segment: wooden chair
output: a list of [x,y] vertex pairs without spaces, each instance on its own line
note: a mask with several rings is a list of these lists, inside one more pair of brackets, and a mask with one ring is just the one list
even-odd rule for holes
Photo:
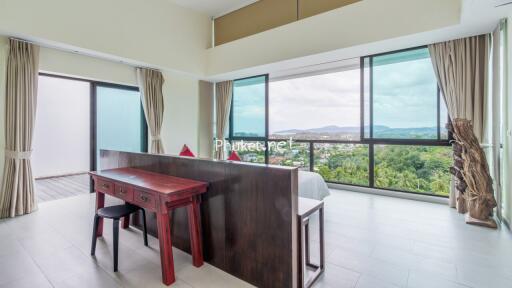
[[99,220],[101,218],[113,219],[113,239],[114,253],[113,257],[114,265],[114,272],[118,272],[118,257],[119,235],[119,220],[129,215],[138,211],[142,211],[143,223],[144,245],[148,246],[146,219],[145,210],[142,208],[132,204],[128,204],[106,207],[99,209],[95,215],[94,220],[92,240],[91,251],[91,255],[94,256],[95,254],[97,235]]

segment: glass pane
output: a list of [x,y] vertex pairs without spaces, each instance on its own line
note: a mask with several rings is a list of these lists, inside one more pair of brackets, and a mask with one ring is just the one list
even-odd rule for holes
[[53,77],[39,76],[38,89],[37,109],[33,144],[34,150],[32,160],[32,166],[34,177],[47,177],[85,172],[90,170],[90,84],[87,82]]
[[259,163],[264,164],[265,162],[265,142],[259,141],[247,141],[241,140],[239,141],[231,141],[231,148],[229,153],[234,150],[238,153],[243,162]]
[[452,164],[452,150],[450,146],[431,147],[427,146],[411,146],[389,145],[375,145],[375,186],[379,188],[393,189],[444,196],[448,196],[450,184],[451,176],[449,172],[449,168]]
[[322,144],[316,143],[314,146],[314,170],[321,175],[326,181],[367,186],[369,185],[368,179],[369,177],[368,171],[369,167],[369,150],[368,145],[354,144]]
[[115,88],[98,86],[96,92],[97,100],[97,150],[104,149],[134,152],[144,152],[145,148],[145,138],[144,131],[146,123],[142,111],[142,104],[140,98],[140,93],[137,91]]
[[233,94],[233,136],[238,137],[265,137],[265,110],[266,80],[265,75],[256,77],[234,81]]
[[285,166],[291,166],[300,168],[300,170],[304,170],[309,171],[310,167],[310,147],[309,143],[301,143],[293,142],[290,148],[290,142],[286,141],[281,142],[269,142],[269,164]]
[[304,140],[360,140],[360,127],[361,123],[360,116],[360,69],[355,69],[351,69],[339,72],[289,79],[269,82],[269,127],[271,139],[286,139],[290,138]]
[[437,139],[437,81],[433,69],[428,50],[425,48],[373,57],[373,138],[410,139]]

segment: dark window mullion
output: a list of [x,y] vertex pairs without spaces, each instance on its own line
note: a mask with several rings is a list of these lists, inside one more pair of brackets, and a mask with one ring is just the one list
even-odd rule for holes
[[265,148],[266,146],[265,153],[265,164],[269,164],[269,113],[269,76],[267,73],[265,76]]
[[364,139],[365,131],[365,121],[364,123],[365,117],[365,104],[364,100],[365,98],[365,83],[364,79],[365,73],[365,67],[364,62],[365,64],[365,58],[361,56],[360,61],[360,126],[361,124],[360,131],[360,135],[359,139]]
[[369,67],[370,71],[369,76],[369,126],[370,130],[369,137],[371,139],[373,139],[373,130],[374,126],[373,111],[373,84],[373,56],[371,56],[369,62],[370,60]]
[[369,183],[368,181],[370,189],[375,187],[375,169],[374,171],[375,165],[375,153],[374,144],[370,144],[368,145],[369,161]]
[[314,170],[314,142],[310,141],[309,143],[308,141],[309,145],[310,157],[309,156],[310,160],[310,171],[313,172]]
[[437,140],[440,141],[441,141],[441,121],[440,110],[441,104],[440,93],[440,89],[438,85],[437,90]]
[[[369,116],[369,124],[370,130],[369,137],[373,142],[373,120],[374,122],[373,115],[373,56],[369,58],[370,63],[369,64]],[[370,188],[374,188],[375,181],[374,176],[375,178],[374,163],[374,144],[370,143],[368,148],[369,158],[368,182]]]

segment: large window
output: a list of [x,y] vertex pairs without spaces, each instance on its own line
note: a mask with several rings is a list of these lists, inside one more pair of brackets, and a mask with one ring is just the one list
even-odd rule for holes
[[[449,120],[447,110],[437,84],[427,47],[363,57],[357,65],[348,62],[341,68],[327,72],[269,79],[263,76],[235,81],[234,87],[230,139],[238,141],[258,141],[268,150],[256,152],[240,152],[244,161],[290,166],[317,172],[330,182],[417,193],[445,196],[449,194],[451,151],[448,140],[450,136],[445,127]],[[288,141],[285,149],[275,151],[275,143]]]
[[147,152],[147,124],[143,113],[139,90],[135,87],[55,75],[40,73],[39,78],[38,108],[34,138],[34,176],[39,177],[45,177],[72,174],[98,169],[98,153],[100,149],[118,150],[136,152]]

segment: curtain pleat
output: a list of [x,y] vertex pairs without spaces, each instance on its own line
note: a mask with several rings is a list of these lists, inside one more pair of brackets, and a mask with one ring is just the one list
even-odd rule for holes
[[4,173],[0,195],[0,218],[13,217],[30,213],[37,209],[31,161],[32,142],[36,115],[39,57],[39,46],[10,38],[6,74],[6,109],[5,138],[6,144]]
[[[233,89],[233,81],[226,81],[224,82],[216,83],[216,94],[215,98],[216,106],[216,137],[220,140],[224,140],[224,136],[228,125],[231,106],[232,97]],[[224,149],[215,148],[215,159],[222,160],[225,158],[225,153]]]
[[164,147],[160,135],[163,121],[164,107],[163,93],[162,90],[164,79],[161,72],[154,70],[141,68],[137,68],[137,77],[141,94],[141,101],[142,99],[144,113],[149,127],[151,139],[151,153],[160,154],[164,154]]

